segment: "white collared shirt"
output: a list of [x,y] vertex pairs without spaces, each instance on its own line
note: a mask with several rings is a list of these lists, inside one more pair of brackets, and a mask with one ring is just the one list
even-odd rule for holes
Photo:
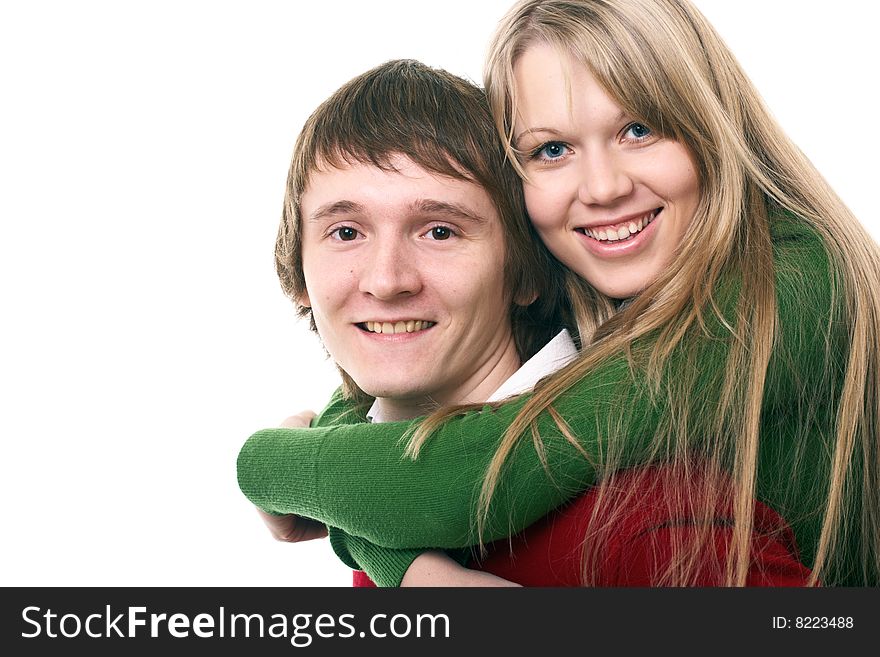
[[[577,349],[567,329],[563,329],[557,335],[507,379],[486,401],[490,402],[499,401],[509,397],[531,391],[540,379],[555,372],[574,360],[578,354]],[[385,421],[382,416],[381,409],[376,399],[366,416],[372,423],[379,423]]]

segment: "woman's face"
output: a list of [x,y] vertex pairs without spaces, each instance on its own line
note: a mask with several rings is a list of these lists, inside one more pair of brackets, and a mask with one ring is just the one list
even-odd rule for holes
[[551,46],[533,45],[524,52],[514,67],[518,113],[514,125],[514,145],[523,155],[528,180],[523,184],[529,215],[543,241],[557,258],[604,294],[617,299],[632,297],[654,281],[668,265],[690,226],[700,200],[699,178],[692,158],[683,144],[659,137],[652,128],[627,115],[603,89],[587,68],[572,58],[561,58]]

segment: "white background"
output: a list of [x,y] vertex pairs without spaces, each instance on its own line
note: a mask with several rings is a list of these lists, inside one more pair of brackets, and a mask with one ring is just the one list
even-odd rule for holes
[[[350,575],[323,541],[296,546],[273,543],[236,485],[236,452],[249,434],[305,407],[320,408],[338,382],[317,341],[296,318],[275,279],[272,252],[288,162],[297,131],[313,108],[345,80],[389,58],[412,57],[479,81],[488,36],[512,0],[420,2],[191,2],[3,2],[0,6],[0,333],[0,498],[2,505],[1,585],[349,585]],[[877,183],[877,4],[858,1],[697,0],[756,82],[775,115],[878,239],[880,224],[872,199]]]

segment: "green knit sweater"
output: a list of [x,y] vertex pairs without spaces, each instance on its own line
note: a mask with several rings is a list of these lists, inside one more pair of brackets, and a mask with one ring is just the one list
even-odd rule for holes
[[[404,457],[405,438],[418,421],[369,424],[337,394],[319,418],[316,429],[273,428],[257,432],[245,442],[238,459],[238,482],[246,497],[269,513],[291,513],[317,519],[336,529],[331,537],[336,550],[350,566],[361,567],[380,584],[397,585],[413,557],[426,548],[465,548],[475,544],[475,503],[489,463],[503,433],[526,401],[527,394],[495,409],[488,407],[448,421],[427,441],[416,461]],[[804,563],[813,562],[825,503],[836,407],[840,392],[848,332],[832,302],[830,265],[823,244],[812,231],[793,220],[775,219],[772,224],[778,316],[777,335],[765,386],[758,473],[758,498],[780,512],[794,529]],[[665,414],[664,395],[649,395],[645,374],[622,357],[611,358],[561,395],[553,405],[567,422],[587,454],[599,455],[609,448],[605,439],[611,428],[630,439],[622,449],[622,466],[644,463],[646,446]],[[595,482],[593,463],[565,439],[547,412],[537,420],[548,468],[544,467],[531,439],[521,440],[506,462],[485,526],[484,541],[496,540],[524,528]],[[716,326],[709,337],[693,338],[681,351],[701,365],[690,391],[691,427],[714,415],[729,344],[728,334]],[[844,584],[857,581],[858,541],[853,539],[846,565],[830,574],[829,583]],[[685,354],[672,354],[670,372]]]

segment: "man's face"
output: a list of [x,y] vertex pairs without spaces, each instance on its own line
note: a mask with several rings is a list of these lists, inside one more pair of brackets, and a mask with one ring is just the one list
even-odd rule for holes
[[371,165],[359,164],[313,172],[301,201],[303,264],[307,292],[300,301],[311,308],[318,332],[331,356],[367,394],[376,397],[442,404],[484,400],[508,377],[511,354],[518,365],[510,324],[510,292],[504,287],[504,236],[499,216],[488,194],[476,184],[432,174],[401,155],[392,160],[398,171],[386,171]]

